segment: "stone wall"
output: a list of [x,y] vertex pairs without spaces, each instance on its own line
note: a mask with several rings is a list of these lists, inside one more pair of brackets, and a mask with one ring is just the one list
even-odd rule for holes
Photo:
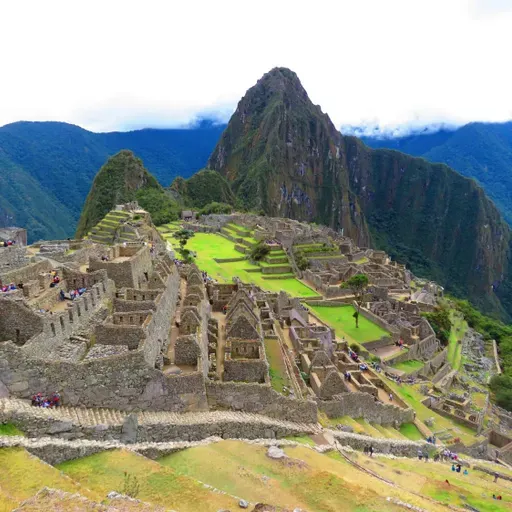
[[23,345],[30,339],[43,331],[43,320],[42,315],[37,314],[29,308],[23,300],[0,299],[0,341],[12,340],[19,345]]
[[26,248],[22,246],[14,245],[15,246],[0,247],[0,272],[5,272],[16,269],[23,266],[27,264],[28,261],[26,255]]
[[339,394],[335,400],[326,401],[318,400],[317,402],[319,410],[324,413],[330,418],[338,418],[344,416],[349,416],[353,418],[364,418],[369,421],[378,424],[395,426],[414,421],[414,411],[411,409],[404,409],[377,401],[373,396],[367,393],[357,392]]
[[115,356],[89,360],[78,363],[63,361],[49,361],[28,357],[21,349],[10,342],[0,343],[0,379],[14,397],[28,398],[35,392],[50,394],[57,390],[61,393],[64,404],[91,407],[108,407],[123,410],[164,410],[180,412],[199,410],[206,410],[207,404],[203,375],[199,373],[183,375],[165,375],[158,370],[148,367],[144,357],[144,350],[138,350]]
[[304,423],[317,423],[317,406],[314,401],[296,399],[285,397],[275,391],[268,385],[248,383],[207,382],[206,387],[209,409],[226,409],[261,414],[274,418],[289,421]]
[[269,366],[266,359],[230,359],[226,358],[224,362],[224,368],[223,379],[226,381],[264,383],[267,379]]
[[[90,258],[89,267],[91,271],[102,269],[106,270],[109,278],[115,281],[117,288],[143,288],[147,285],[152,268],[152,263],[149,248],[146,246],[127,246],[129,247],[116,246],[111,250],[110,261],[103,261],[97,258]],[[120,260],[116,261],[119,257]]]
[[36,261],[20,268],[0,273],[0,283],[23,283],[34,279],[34,276],[38,276],[41,272],[49,272],[52,268],[51,264],[47,259]]

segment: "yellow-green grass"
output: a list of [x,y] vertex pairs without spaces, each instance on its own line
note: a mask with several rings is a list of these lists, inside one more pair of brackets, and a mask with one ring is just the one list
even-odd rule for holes
[[451,310],[450,317],[452,322],[452,326],[450,331],[447,357],[448,361],[454,369],[459,369],[461,365],[462,355],[462,340],[467,329],[467,324],[463,317],[460,313]]
[[[511,496],[510,487],[506,481],[493,483],[492,476],[470,469],[468,475],[451,471],[451,463],[420,462],[416,459],[393,459],[383,463],[382,459],[371,459],[359,453],[355,453],[350,456],[357,462],[384,478],[391,481],[400,486],[429,497],[444,504],[462,508],[466,504],[482,512],[499,512],[511,509]],[[500,501],[491,499],[493,494],[502,496],[504,500]]]
[[378,340],[383,336],[389,336],[389,332],[383,329],[361,315],[359,315],[359,327],[356,329],[355,320],[353,317],[355,311],[354,307],[350,305],[344,306],[309,306],[311,311],[325,323],[334,328],[338,337],[344,336],[349,342],[354,342],[363,344],[366,342]]
[[0,453],[0,511],[11,510],[20,503],[34,495],[45,486],[73,493],[79,493],[92,499],[102,499],[100,494],[95,493],[83,488],[51,466],[44,463],[21,448],[1,448]]
[[22,436],[25,434],[24,433],[11,423],[3,423],[5,424],[0,424],[0,436]]
[[401,434],[411,440],[416,441],[422,440],[425,438],[424,437],[418,429],[413,423],[405,423],[400,426],[399,431]]
[[[289,458],[275,461],[266,456],[266,448],[233,441],[222,442],[194,448],[175,453],[158,460],[161,464],[168,466],[185,475],[193,477],[224,491],[244,498],[252,502],[264,502],[289,509],[300,508],[313,512],[332,512],[347,511],[362,512],[379,511],[385,512],[401,510],[386,500],[389,495],[407,502],[425,508],[428,502],[405,491],[393,488],[367,474],[359,471],[345,461],[318,453],[305,446],[286,447],[285,452]],[[436,511],[443,509],[434,506],[427,510]]]
[[459,437],[464,444],[471,444],[477,441],[476,432],[465,426],[438,414],[434,411],[421,403],[425,397],[413,386],[405,384],[398,385],[390,380],[385,381],[396,395],[400,396],[407,404],[415,410],[418,419],[423,422],[429,418],[434,418],[434,427],[431,429],[435,432],[448,429],[454,438]]
[[[197,233],[188,241],[186,248],[197,253],[195,261],[199,268],[207,272],[213,278],[222,283],[232,282],[234,276],[239,277],[243,282],[256,284],[266,291],[277,292],[283,290],[293,296],[300,297],[313,297],[319,294],[293,277],[284,279],[264,279],[260,266],[251,264],[248,260],[228,263],[218,263],[213,259],[227,259],[244,257],[243,254],[235,250],[235,243],[217,234]],[[258,272],[246,272],[252,269]]]
[[395,369],[403,371],[407,373],[410,373],[415,371],[418,370],[423,367],[425,363],[422,362],[417,360],[407,360],[409,361],[405,361],[397,363],[392,365]]
[[300,444],[303,444],[307,446],[314,446],[317,444],[308,436],[288,436],[284,438],[287,440],[294,441]]
[[128,451],[115,450],[100,453],[87,457],[66,462],[56,466],[59,470],[87,488],[104,496],[110,491],[115,490],[122,493],[125,480],[125,473],[137,478],[140,486],[140,491],[137,498],[144,501],[164,506],[168,509],[174,509],[183,512],[195,512],[199,510],[198,505],[206,512],[215,512],[223,508],[227,509],[234,508],[237,502],[233,497],[224,494],[216,493],[206,488],[200,483],[188,477],[180,475],[169,467],[164,467],[156,462]]
[[269,372],[271,381],[271,385],[274,390],[280,393],[284,393],[284,386],[290,388],[290,383],[287,375],[286,368],[283,358],[279,342],[277,339],[265,339],[264,343],[267,360],[269,364]]

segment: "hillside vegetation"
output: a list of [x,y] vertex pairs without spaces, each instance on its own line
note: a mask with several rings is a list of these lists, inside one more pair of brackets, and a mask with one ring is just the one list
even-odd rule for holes
[[418,134],[404,137],[390,138],[363,137],[364,142],[371,147],[396,149],[405,153],[417,156],[421,156],[429,161],[445,163],[465,176],[476,179],[482,186],[489,196],[496,204],[509,224],[512,224],[512,122],[505,123],[470,123],[452,131],[441,130],[440,132],[429,134]]
[[147,129],[128,132],[94,133],[70,124],[53,122],[20,122],[0,127],[0,226],[15,225],[26,227],[31,241],[42,239],[64,239],[73,235],[86,197],[96,173],[109,157],[124,149],[129,149],[143,159],[148,169],[164,186],[168,186],[176,176],[180,175],[186,178],[204,166],[224,127],[205,122],[191,129]]
[[110,158],[100,170],[96,176],[88,196],[78,224],[76,235],[79,238],[84,236],[94,226],[111,210],[118,204],[137,200],[142,207],[151,213],[153,222],[157,225],[177,219],[178,205],[164,190],[157,181],[145,168],[141,160],[130,151],[124,150]]

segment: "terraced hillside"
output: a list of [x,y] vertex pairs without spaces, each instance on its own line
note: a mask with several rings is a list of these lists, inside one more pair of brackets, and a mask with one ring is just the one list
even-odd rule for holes
[[[253,283],[268,291],[278,292],[282,290],[287,291],[290,295],[306,298],[312,298],[317,296],[316,292],[296,278],[287,254],[280,246],[270,244],[270,253],[260,262],[250,262],[249,257],[251,250],[258,242],[254,237],[254,232],[249,229],[234,223],[229,223],[221,229],[220,234],[208,233],[197,233],[188,241],[187,248],[196,254],[195,261],[199,268],[207,272],[213,278],[220,282],[231,282],[234,277],[239,277],[242,281]],[[163,238],[172,244],[177,242],[172,235],[178,228],[176,222],[157,228]]]
[[129,212],[112,210],[97,224],[92,228],[86,237],[94,242],[110,245],[117,241],[122,242],[126,242],[135,241],[137,237],[136,230],[132,227],[125,224],[134,217]]

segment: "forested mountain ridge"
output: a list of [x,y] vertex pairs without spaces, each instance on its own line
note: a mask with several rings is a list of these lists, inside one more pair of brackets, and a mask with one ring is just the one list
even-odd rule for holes
[[476,123],[470,123],[452,131],[444,130],[434,133],[415,134],[410,136],[394,138],[362,137],[363,141],[372,148],[384,148],[395,149],[413,155],[422,157],[430,161],[445,163],[465,176],[476,179],[499,208],[508,223],[512,225],[512,122],[502,123]]
[[19,122],[0,127],[0,226],[14,224],[27,227],[31,241],[42,239],[62,239],[74,234],[82,207],[95,175],[108,158],[123,149],[130,149],[143,159],[146,166],[164,186],[169,186],[176,176],[188,177],[204,166],[224,127],[205,123],[189,129],[147,129],[128,132],[94,133],[70,124],[54,122]]
[[229,181],[239,201],[252,208],[261,208],[269,214],[323,223],[337,229],[342,228],[362,246],[369,244],[386,250],[399,261],[406,263],[418,274],[436,279],[451,291],[470,297],[473,302],[484,309],[508,318],[512,313],[510,300],[512,290],[508,291],[511,231],[496,208],[475,181],[465,178],[445,165],[435,164],[394,151],[369,149],[358,138],[342,136],[332,125],[327,115],[311,102],[295,73],[283,68],[277,68],[264,75],[243,97],[208,162],[209,168],[217,170]]

